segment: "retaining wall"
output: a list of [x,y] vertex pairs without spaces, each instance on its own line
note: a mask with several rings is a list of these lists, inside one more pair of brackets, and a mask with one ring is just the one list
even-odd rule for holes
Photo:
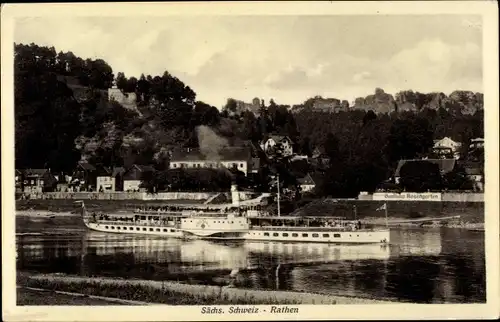
[[[86,200],[206,200],[218,194],[217,192],[161,192],[152,194],[145,192],[48,192],[44,193],[31,193],[25,194],[25,199],[63,199]],[[251,193],[245,192],[239,192],[240,196],[240,200],[246,200],[250,198]]]

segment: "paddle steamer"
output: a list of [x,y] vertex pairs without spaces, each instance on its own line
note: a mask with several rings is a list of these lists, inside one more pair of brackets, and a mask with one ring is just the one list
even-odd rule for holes
[[390,231],[388,227],[380,228],[367,227],[359,221],[351,220],[341,217],[311,216],[281,216],[278,205],[278,215],[273,215],[261,210],[259,206],[250,204],[240,204],[238,191],[234,185],[231,190],[233,204],[193,206],[167,206],[162,209],[153,210],[136,210],[135,212],[110,214],[88,213],[82,200],[81,202],[83,221],[88,228],[96,231],[133,234],[141,234],[190,239],[218,239],[264,241],[329,243],[352,243],[359,244],[390,243]]

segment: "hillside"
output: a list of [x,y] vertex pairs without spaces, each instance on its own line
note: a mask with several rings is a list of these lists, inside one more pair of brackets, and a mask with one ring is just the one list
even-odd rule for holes
[[[447,97],[441,93],[423,94],[405,90],[393,96],[378,88],[373,95],[358,99],[352,108],[346,101],[316,97],[305,101],[302,108],[291,111],[289,107],[270,100],[268,104],[262,101],[258,110],[231,99],[221,112],[215,107],[196,99],[196,91],[166,70],[158,76],[142,75],[137,79],[118,72],[116,78],[111,67],[105,61],[80,58],[71,53],[56,52],[54,48],[15,44],[15,92],[16,168],[49,168],[56,172],[72,172],[78,160],[85,160],[97,167],[130,166],[137,164],[154,166],[155,174],[144,185],[149,189],[165,189],[173,178],[168,174],[169,154],[175,148],[198,148],[209,150],[252,143],[256,146],[272,135],[288,136],[293,143],[293,153],[312,156],[312,152],[318,149],[331,160],[324,168],[318,168],[310,164],[295,166],[286,158],[275,158],[272,162],[262,157],[259,175],[251,181],[243,180],[244,187],[257,187],[264,192],[269,190],[269,174],[279,172],[283,188],[298,189],[297,179],[309,172],[314,173],[323,180],[317,184],[317,195],[346,197],[358,195],[359,191],[372,191],[389,176],[400,159],[418,157],[427,153],[433,145],[433,140],[448,136],[468,147],[471,139],[484,136],[483,110],[483,94],[457,90]],[[202,179],[183,174],[180,185],[184,189],[196,189]],[[334,107],[335,113],[329,113],[329,105]],[[243,110],[236,114],[239,105]],[[252,106],[257,107],[257,98]],[[321,111],[314,110],[315,104]]]

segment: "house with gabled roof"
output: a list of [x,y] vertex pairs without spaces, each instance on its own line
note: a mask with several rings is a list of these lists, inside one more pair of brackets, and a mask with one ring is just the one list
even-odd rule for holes
[[37,193],[53,191],[55,189],[57,182],[56,178],[51,173],[50,169],[24,169],[22,172],[23,188],[23,192],[30,193]]
[[111,175],[114,180],[115,190],[113,191],[124,191],[124,183],[123,178],[126,171],[127,170],[123,167],[114,167]]
[[71,185],[75,187],[77,191],[95,191],[97,184],[97,170],[95,166],[86,161],[79,161],[73,173],[72,178]]
[[109,167],[101,167],[97,169],[96,180],[96,190],[99,192],[111,192],[115,191],[115,184],[114,179],[112,175],[112,169]]
[[460,157],[460,151],[459,151],[463,143],[457,142],[448,137],[444,137],[444,138],[438,140],[434,140],[434,146],[433,148],[437,150],[441,148],[446,148],[450,149],[452,154],[453,154],[455,159],[459,159]]
[[466,161],[460,164],[463,168],[468,179],[473,183],[474,189],[474,190],[479,191],[484,191],[484,163],[480,162]]
[[269,155],[273,152],[273,150],[279,147],[281,151],[283,156],[293,156],[293,142],[288,136],[278,135],[270,135],[269,137],[261,141],[260,146],[265,153]]
[[124,167],[102,167],[97,170],[97,191],[102,192],[108,192],[123,191],[123,177],[126,171]]
[[154,168],[149,165],[140,165],[134,164],[133,166],[126,170],[123,176],[123,191],[141,191],[145,190],[141,188],[141,183],[145,180],[148,175],[154,172]]
[[252,166],[253,164],[251,150],[247,147],[227,147],[214,152],[207,155],[198,149],[186,150],[179,150],[173,151],[170,161],[170,169],[189,168],[206,168],[219,169],[223,168],[231,170],[237,170],[242,172],[246,175],[253,171]]
[[316,184],[314,180],[310,174],[308,173],[307,175],[302,178],[300,178],[297,180],[299,185],[301,188],[302,192],[309,192],[313,190],[316,186]]

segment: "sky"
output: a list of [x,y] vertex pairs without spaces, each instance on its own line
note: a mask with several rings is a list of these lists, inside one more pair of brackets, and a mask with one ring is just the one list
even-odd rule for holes
[[55,47],[57,51],[70,51],[82,58],[102,58],[112,67],[115,74],[121,71],[128,77],[144,74],[161,75],[166,70],[180,79],[197,93],[197,99],[218,107],[222,106],[230,97],[250,102],[255,96],[267,101],[272,98],[279,104],[300,104],[310,97],[318,95],[352,101],[356,98],[373,94],[377,86],[394,95],[399,90],[411,90],[423,92],[439,91],[448,94],[455,90],[483,91],[482,76],[482,22],[480,16],[446,15],[389,15],[255,16],[191,16],[141,17],[57,17],[22,18],[16,21],[14,39],[16,43],[32,43]]

